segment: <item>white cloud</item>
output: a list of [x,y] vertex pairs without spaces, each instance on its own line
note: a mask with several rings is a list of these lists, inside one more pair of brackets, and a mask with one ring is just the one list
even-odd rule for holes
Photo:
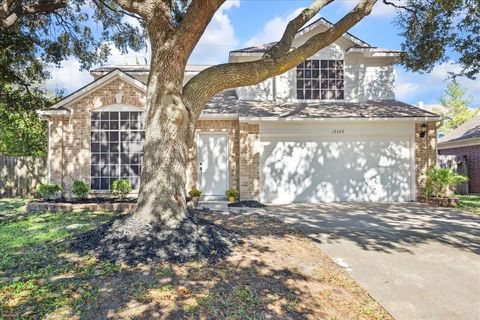
[[255,35],[246,42],[245,46],[253,46],[267,43],[280,40],[287,25],[289,21],[296,17],[304,8],[297,8],[291,13],[287,15],[281,16],[277,16],[270,20],[266,22],[266,23],[260,32]]
[[239,41],[236,37],[234,28],[228,15],[227,11],[235,7],[240,7],[240,0],[233,0],[231,1],[227,1],[215,14],[196,47],[190,56],[189,63],[194,64],[214,64],[227,61],[229,51],[238,48]]
[[[423,100],[426,103],[439,103],[439,101],[444,92],[449,81],[449,72],[459,72],[462,68],[451,61],[435,66],[431,72],[427,74],[416,74],[399,69],[397,76],[396,95],[397,99],[405,101],[413,104]],[[460,85],[466,90],[467,95],[471,95],[474,100],[473,106],[480,106],[480,81],[476,80],[471,80],[464,77],[459,77],[457,80]]]
[[145,49],[137,52],[130,50],[126,54],[122,54],[112,43],[110,46],[110,55],[107,61],[106,65],[143,65],[150,62],[151,56],[150,47],[149,43],[146,51]]
[[52,77],[46,81],[45,86],[50,90],[60,90],[65,89],[68,93],[74,91],[90,82],[92,79],[88,71],[80,71],[80,63],[75,58],[70,58],[62,63],[61,68],[55,68],[53,67],[48,69]]

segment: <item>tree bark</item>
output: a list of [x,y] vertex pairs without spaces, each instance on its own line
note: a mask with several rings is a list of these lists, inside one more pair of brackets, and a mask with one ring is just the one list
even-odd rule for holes
[[172,49],[164,50],[159,50],[156,46],[152,46],[152,62],[147,93],[147,108],[146,135],[137,210],[135,216],[143,221],[153,224],[161,224],[167,227],[174,228],[186,217],[186,169],[188,157],[188,149],[187,145],[190,121],[187,109],[182,99],[182,86],[185,64],[181,59],[175,58],[176,50]]

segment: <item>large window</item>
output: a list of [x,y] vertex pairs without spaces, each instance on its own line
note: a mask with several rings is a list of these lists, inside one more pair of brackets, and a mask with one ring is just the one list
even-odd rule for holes
[[306,60],[297,67],[297,99],[302,100],[315,100],[319,99],[324,100],[329,100],[344,99],[344,65],[343,60]]
[[145,138],[145,112],[133,111],[101,111],[91,113],[91,186],[92,190],[99,190],[106,191],[110,190],[114,180],[121,178],[128,179],[131,183],[133,189],[138,189],[139,185],[144,142]]

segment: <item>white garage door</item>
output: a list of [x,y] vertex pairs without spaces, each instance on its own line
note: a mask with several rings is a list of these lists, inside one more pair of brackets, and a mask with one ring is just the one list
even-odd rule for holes
[[261,138],[261,158],[260,162],[261,200],[268,203],[314,202],[337,202],[341,201],[362,202],[378,201],[383,202],[408,201],[412,199],[411,147],[411,141],[408,137],[360,138],[344,137],[334,140],[324,137],[298,137],[278,136]]

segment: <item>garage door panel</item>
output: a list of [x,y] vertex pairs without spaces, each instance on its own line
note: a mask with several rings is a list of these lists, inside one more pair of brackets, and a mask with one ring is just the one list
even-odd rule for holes
[[360,202],[371,201],[410,201],[411,184],[410,160],[410,142],[406,140],[399,140],[391,139],[387,141],[376,140],[368,141],[289,141],[279,138],[274,140],[262,142],[260,170],[261,180],[261,201],[275,203],[356,201]]

